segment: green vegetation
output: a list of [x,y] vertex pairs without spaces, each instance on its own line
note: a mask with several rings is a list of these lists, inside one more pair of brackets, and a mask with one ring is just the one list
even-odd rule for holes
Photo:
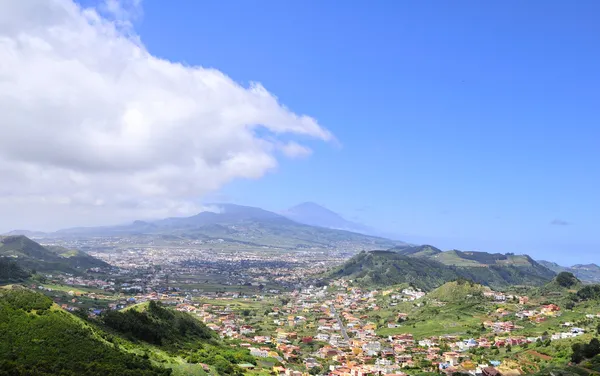
[[430,245],[421,245],[419,246],[400,246],[390,249],[391,251],[395,251],[402,255],[414,257],[431,257],[443,252],[439,249]]
[[561,272],[556,276],[555,280],[558,285],[565,288],[570,288],[580,283],[580,282],[572,273],[566,272]]
[[589,343],[585,344],[580,343],[576,343],[572,345],[572,349],[573,353],[570,360],[574,363],[580,363],[584,360],[594,358],[595,356],[600,354],[600,341],[596,338],[592,338]]
[[[327,275],[326,278],[338,278],[343,277],[354,280],[359,284],[365,286],[386,286],[404,283],[409,283],[417,287],[429,290],[439,286],[446,282],[461,278],[471,280],[480,284],[496,287],[504,287],[512,285],[542,285],[550,281],[555,274],[526,256],[489,255],[485,256],[480,252],[463,253],[472,258],[470,262],[476,263],[487,260],[503,260],[503,263],[486,266],[462,266],[446,265],[436,261],[439,257],[413,257],[392,250],[382,251],[361,252]],[[421,252],[415,248],[409,251]],[[523,256],[528,262],[523,264]],[[452,251],[455,256],[458,251]],[[521,261],[515,261],[514,257]],[[445,252],[438,255],[448,254]],[[474,258],[480,261],[472,260]]]
[[385,286],[408,283],[423,289],[431,289],[451,280],[456,279],[460,276],[454,271],[437,262],[430,260],[405,256],[392,251],[373,251],[369,252],[362,252],[353,257],[341,266],[329,273],[328,278],[346,277],[366,286]]
[[220,375],[236,375],[241,374],[241,370],[236,365],[240,363],[254,363],[255,359],[249,355],[249,351],[238,347],[230,348],[220,341],[215,333],[198,320],[186,313],[171,310],[163,306],[160,302],[150,301],[150,302],[131,307],[122,311],[110,311],[102,315],[100,319],[103,324],[113,332],[146,348],[146,344],[155,346],[164,351],[172,357],[182,357],[189,363],[203,363],[213,366]]
[[446,283],[428,294],[428,299],[435,299],[444,302],[459,302],[468,300],[481,302],[483,291],[490,291],[490,289],[481,285],[475,283],[471,281],[463,279],[457,279],[459,280]]
[[[405,333],[410,333],[419,338],[448,334],[465,335],[469,334],[476,335],[480,333],[482,320],[488,310],[484,303],[483,292],[490,289],[463,279],[446,283],[428,294],[420,304],[416,305],[406,303],[401,307],[409,316],[408,320],[404,322],[397,328],[381,328],[377,334],[386,335]],[[390,315],[385,321],[389,321],[395,317]]]
[[241,375],[242,371],[236,364],[257,362],[247,350],[224,342],[210,329],[189,314],[172,310],[154,301],[137,305],[122,311],[109,311],[95,319],[89,318],[83,309],[73,314],[62,310],[47,297],[19,286],[10,286],[0,290],[0,375],[183,375]]
[[587,285],[583,287],[576,293],[576,297],[573,297],[581,301],[596,300],[600,300],[600,285]]
[[105,325],[125,336],[127,338],[133,340],[140,340],[154,345],[172,348],[182,347],[190,341],[216,339],[215,333],[208,328],[202,323],[189,315],[182,312],[174,311],[164,308],[160,302],[151,301],[146,305],[141,310],[139,306],[122,311],[109,311],[102,316],[102,320]]
[[86,269],[94,267],[108,267],[109,265],[82,252],[76,251],[71,251],[61,247],[45,247],[35,242],[24,236],[5,236],[0,238],[0,257],[9,258],[15,262],[22,268],[46,272],[61,272],[73,274],[82,274]]
[[103,340],[91,327],[72,315],[54,307],[51,300],[40,294],[20,288],[0,290],[0,363],[0,375],[96,375],[100,376],[111,375],[168,375],[172,371],[153,366],[149,360],[121,351],[118,347]]
[[21,282],[30,276],[28,272],[19,266],[14,261],[0,257],[0,284],[9,283]]

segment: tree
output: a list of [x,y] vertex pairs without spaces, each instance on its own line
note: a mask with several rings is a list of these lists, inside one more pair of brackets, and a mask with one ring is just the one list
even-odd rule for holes
[[588,344],[583,347],[583,355],[587,358],[592,358],[597,355],[600,354],[600,342],[597,338],[593,338]]
[[583,349],[583,345],[580,343],[576,343],[572,345],[572,350],[573,352],[571,356],[571,360],[572,362],[577,364],[584,360]]

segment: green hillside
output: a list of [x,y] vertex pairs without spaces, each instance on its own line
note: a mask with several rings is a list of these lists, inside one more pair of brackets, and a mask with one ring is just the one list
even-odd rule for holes
[[120,350],[117,346],[103,339],[101,333],[71,314],[57,308],[50,299],[40,294],[20,288],[0,289],[0,363],[0,375],[96,375],[100,376],[143,375],[169,375],[171,371],[154,365],[148,360]]
[[431,256],[426,256],[447,265],[462,266],[480,266],[485,267],[495,265],[508,265],[522,267],[535,267],[541,265],[526,255],[521,255],[494,253],[453,250],[444,252],[438,253]]
[[108,327],[118,332],[131,340],[143,341],[157,346],[180,347],[191,341],[206,340],[216,340],[216,334],[202,323],[185,313],[166,309],[159,302],[151,302],[122,311],[110,311],[102,316],[102,322]]
[[406,283],[410,283],[417,287],[425,289],[432,289],[448,281],[459,278],[459,274],[453,270],[437,262],[426,259],[410,257],[391,251],[371,251],[369,252],[362,252],[352,258],[338,268],[329,273],[328,278],[334,278],[345,277],[363,285],[385,286]]
[[419,246],[400,246],[390,249],[391,251],[395,251],[402,255],[414,257],[432,257],[443,252],[434,246],[428,245],[421,245]]
[[[475,260],[460,265],[446,265],[437,261],[438,257],[420,257],[408,256],[393,250],[362,252],[355,256],[339,267],[330,272],[326,277],[331,278],[345,277],[365,286],[386,286],[403,283],[410,283],[417,287],[425,289],[431,289],[439,286],[446,282],[461,278],[470,280],[480,284],[495,287],[502,287],[512,285],[543,285],[550,281],[555,275],[553,272],[534,262],[530,264],[524,263],[520,260],[532,260],[527,256],[518,257],[519,262],[510,263],[511,258],[503,259],[507,262],[486,266]],[[477,255],[481,261],[484,255]],[[450,251],[457,255],[461,255],[455,251]]]
[[19,286],[0,287],[0,375],[171,375],[242,375],[237,363],[256,363],[256,359],[250,355],[248,350],[225,342],[201,322],[189,314],[172,310],[156,302],[144,303],[122,311],[109,311],[95,318],[88,318],[81,310],[74,314],[62,310],[46,296]]
[[17,263],[10,259],[0,257],[0,284],[13,283],[20,282],[26,279],[30,274],[24,269],[17,265]]
[[467,280],[460,279],[456,281],[448,282],[432,291],[428,295],[428,299],[436,299],[445,302],[459,302],[472,297],[482,297],[483,292],[491,290],[489,288]]
[[86,269],[94,267],[110,267],[106,263],[80,251],[66,249],[62,247],[51,246],[45,247],[34,241],[24,236],[6,236],[0,237],[0,257],[11,259],[22,268],[39,271],[48,272],[61,272],[75,274],[82,274]]
[[84,252],[79,250],[69,249],[59,246],[44,246],[46,249],[64,259],[66,259],[66,261],[71,267],[83,269],[98,268],[108,268],[111,266],[109,264],[103,261],[91,256]]

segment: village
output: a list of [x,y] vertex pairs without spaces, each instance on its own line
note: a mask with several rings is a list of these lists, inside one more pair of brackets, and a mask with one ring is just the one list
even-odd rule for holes
[[[61,304],[67,310],[81,310],[81,301],[108,302],[103,308],[87,307],[89,317],[101,314],[105,309],[118,309],[152,300],[156,300],[177,310],[191,314],[225,339],[247,349],[257,360],[256,364],[243,364],[250,372],[254,369],[268,369],[279,375],[321,375],[344,376],[385,375],[408,375],[420,372],[430,372],[451,375],[455,373],[477,375],[522,374],[513,362],[505,363],[512,350],[559,340],[565,340],[584,335],[588,329],[577,325],[576,321],[600,322],[600,312],[579,313],[575,320],[571,312],[568,321],[562,319],[565,309],[554,303],[538,304],[527,296],[488,290],[481,293],[482,305],[491,309],[475,321],[470,321],[471,329],[465,331],[458,324],[449,324],[444,334],[428,335],[412,323],[419,318],[402,309],[409,307],[415,310],[448,308],[449,303],[431,299],[427,293],[409,286],[401,286],[382,290],[358,288],[345,280],[337,280],[323,286],[309,285],[289,291],[266,289],[242,292],[230,291],[195,293],[172,288],[156,291],[147,287],[134,293],[126,293],[128,287],[121,284],[122,291],[116,295],[109,292],[114,287],[114,283],[65,279],[74,286],[63,290],[70,300]],[[78,283],[90,285],[107,292],[91,292],[76,288]],[[536,327],[549,328],[532,335]],[[35,287],[42,290],[49,289],[41,285]]]

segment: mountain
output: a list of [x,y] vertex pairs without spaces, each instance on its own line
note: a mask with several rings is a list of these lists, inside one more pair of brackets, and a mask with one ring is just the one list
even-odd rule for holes
[[20,235],[25,236],[29,238],[42,238],[47,236],[47,233],[39,231],[19,230],[14,230],[4,234],[2,235],[7,236],[13,236]]
[[24,236],[18,235],[14,236],[4,236],[0,237],[0,258],[9,259],[13,261],[22,268],[47,272],[62,272],[74,274],[80,274],[87,269],[95,267],[105,268],[111,266],[110,265],[83,252],[75,250],[71,250],[61,247],[51,246],[45,247],[34,241]]
[[121,237],[132,236],[167,236],[183,239],[189,239],[205,241],[216,240],[252,247],[268,247],[286,249],[338,249],[353,251],[387,248],[404,243],[383,238],[347,231],[302,224],[276,213],[253,207],[230,204],[209,204],[210,211],[205,211],[189,217],[175,217],[152,221],[136,221],[128,225],[65,229],[52,234],[53,237],[76,237],[117,236]]
[[[428,289],[434,288],[446,282],[461,278],[492,287],[501,287],[511,285],[544,285],[555,277],[555,273],[537,263],[528,256],[524,255],[519,256],[495,254],[450,251],[451,257],[439,257],[449,252],[442,252],[431,246],[404,248],[406,255],[396,247],[386,251],[362,252],[328,274],[326,278],[336,278],[343,277],[356,280],[360,284],[370,286],[384,286],[402,283],[410,283],[417,287]],[[466,262],[460,262],[456,261],[459,256],[467,256]]]
[[542,260],[539,261],[540,264],[557,273],[563,272],[567,272],[571,273],[583,282],[588,283],[600,283],[600,266],[593,264],[579,264],[568,267],[562,266],[556,263]]
[[409,283],[417,287],[428,290],[460,277],[458,273],[438,262],[423,258],[418,258],[406,256],[393,251],[370,251],[357,254],[345,263],[328,274],[328,278],[338,278],[343,277],[354,280],[360,285],[369,286],[386,286],[405,283]]
[[374,230],[364,225],[346,220],[340,215],[322,206],[312,202],[305,202],[288,209],[280,214],[296,222],[309,225],[355,232],[373,235]]
[[491,285],[492,284],[502,285],[506,283],[530,283],[541,285],[555,277],[556,272],[537,262],[527,255],[522,255],[480,252],[452,250],[443,252],[437,248],[430,245],[420,246],[398,246],[391,249],[402,255],[417,258],[425,258],[459,270],[462,275],[480,283]]
[[564,272],[562,271],[567,271],[568,267],[564,267],[554,262],[547,261],[543,260],[538,260],[538,264],[539,263],[549,269],[557,273]]
[[592,283],[600,283],[600,266],[593,264],[586,264],[584,265],[580,264],[574,265],[566,271],[572,272],[575,276],[585,282]]

